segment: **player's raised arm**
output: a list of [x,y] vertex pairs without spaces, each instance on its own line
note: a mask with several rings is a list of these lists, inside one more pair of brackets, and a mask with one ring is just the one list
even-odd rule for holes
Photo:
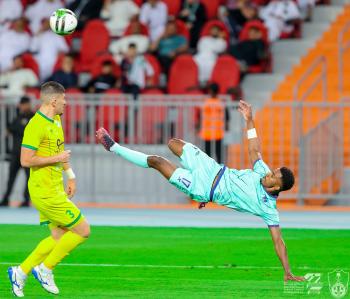
[[69,162],[70,156],[70,150],[64,151],[57,155],[52,156],[48,157],[43,157],[36,155],[37,150],[24,147],[22,144],[21,153],[21,158],[20,156],[21,165],[28,168],[35,167],[40,167],[52,165],[56,163],[63,162],[61,163]]
[[246,122],[248,139],[248,147],[250,160],[253,166],[256,160],[261,159],[261,149],[260,142],[255,129],[255,126],[252,114],[252,109],[251,105],[246,102],[241,100],[239,103],[239,107],[238,110],[243,116]]
[[279,226],[275,227],[269,227],[270,232],[274,243],[275,250],[281,262],[284,269],[284,280],[286,281],[290,280],[297,281],[303,281],[305,277],[295,276],[293,275],[290,268],[288,260],[287,249],[284,242],[282,238],[281,231]]

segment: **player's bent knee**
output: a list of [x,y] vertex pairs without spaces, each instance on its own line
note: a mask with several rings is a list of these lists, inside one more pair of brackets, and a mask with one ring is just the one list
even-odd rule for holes
[[148,155],[147,162],[149,166],[150,167],[155,169],[159,169],[162,164],[164,163],[165,159],[159,156],[153,155],[149,156]]
[[84,238],[89,238],[91,232],[89,223],[85,220],[83,222],[76,226],[77,227],[72,228],[72,232],[73,232],[79,235]]
[[52,238],[56,241],[59,241],[60,239],[68,230],[67,230],[60,228],[56,227],[58,228],[51,229],[51,234]]
[[178,156],[180,156],[182,155],[182,151],[183,147],[186,143],[186,142],[180,139],[176,138],[173,138],[169,140],[168,145],[169,149],[175,154]]

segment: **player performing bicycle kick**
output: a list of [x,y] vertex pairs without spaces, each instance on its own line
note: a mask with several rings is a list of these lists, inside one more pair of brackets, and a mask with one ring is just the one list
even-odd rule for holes
[[169,149],[179,158],[183,167],[179,167],[165,158],[159,156],[146,154],[128,149],[115,142],[104,128],[100,128],[96,133],[97,138],[107,151],[112,152],[136,165],[145,168],[153,168],[160,172],[170,183],[197,202],[203,207],[207,202],[213,202],[235,210],[252,214],[261,217],[267,225],[270,231],[276,252],[284,269],[284,280],[304,281],[303,277],[293,276],[288,260],[287,250],[281,234],[278,211],[276,207],[276,201],[280,192],[291,189],[294,184],[294,175],[290,169],[283,167],[272,170],[262,161],[260,145],[253,120],[251,105],[243,101],[240,101],[238,110],[243,116],[246,122],[247,128],[248,147],[250,160],[252,164],[252,169],[237,170],[228,168],[219,164],[193,144],[185,142],[179,139],[171,139],[168,144]]

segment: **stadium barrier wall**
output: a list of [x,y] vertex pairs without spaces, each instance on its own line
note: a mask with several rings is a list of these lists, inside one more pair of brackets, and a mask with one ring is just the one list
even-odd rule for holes
[[[189,95],[143,95],[136,101],[126,95],[99,95],[67,94],[68,105],[62,120],[66,138],[66,148],[72,150],[72,163],[78,178],[78,186],[77,201],[99,202],[134,203],[185,203],[189,200],[171,185],[166,183],[165,179],[153,170],[141,169],[104,151],[102,147],[96,144],[95,132],[98,127],[103,126],[109,130],[116,140],[132,148],[150,154],[161,155],[179,164],[179,159],[172,154],[166,145],[170,137],[177,137],[195,144],[204,149],[204,145],[199,135],[200,114],[203,101],[207,96]],[[344,147],[343,136],[350,136],[349,132],[343,132],[344,112],[350,109],[350,102],[332,103],[319,102],[309,103],[272,101],[255,113],[256,127],[262,142],[264,161],[273,168],[286,165],[296,172],[296,187],[289,192],[280,196],[282,200],[298,200],[299,204],[308,203],[312,200],[321,201],[332,199],[350,199],[350,194],[342,192],[344,165]],[[237,109],[237,103],[223,96],[227,113],[226,122],[226,131],[222,149],[225,164],[232,168],[241,169],[251,167],[247,156],[247,141],[244,128],[245,124]],[[5,160],[7,144],[11,144],[11,138],[6,138],[6,125],[16,114],[16,105],[12,99],[1,99],[0,104],[0,134],[1,138],[0,151],[0,193],[3,193],[6,186],[8,165]],[[13,199],[20,199],[24,178],[22,174],[12,196]],[[292,113],[298,108],[299,121],[298,132],[292,128]],[[293,134],[298,134],[297,146],[292,144]],[[37,107],[40,102],[33,101],[33,105]]]

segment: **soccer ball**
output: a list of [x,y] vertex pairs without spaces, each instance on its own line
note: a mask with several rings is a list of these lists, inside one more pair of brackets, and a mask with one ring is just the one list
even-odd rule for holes
[[68,35],[74,32],[77,26],[78,21],[77,20],[76,16],[71,10],[63,8],[59,8],[61,9],[58,9],[51,15],[50,20],[50,26],[53,32],[54,32],[59,35]]

